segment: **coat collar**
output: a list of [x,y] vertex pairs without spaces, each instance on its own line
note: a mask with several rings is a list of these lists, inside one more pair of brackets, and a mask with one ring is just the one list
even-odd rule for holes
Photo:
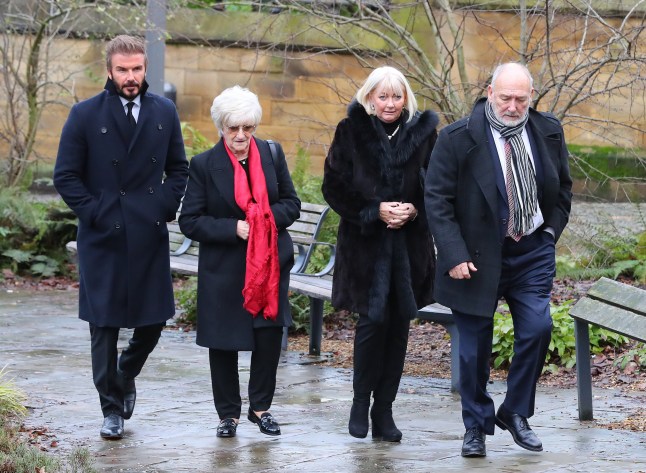
[[391,164],[402,165],[411,158],[413,152],[424,140],[428,139],[430,135],[436,128],[439,122],[439,118],[434,112],[426,111],[416,114],[408,122],[409,112],[405,110],[402,124],[397,142],[393,150],[391,150],[389,141],[383,127],[379,126],[377,122],[378,118],[367,113],[362,105],[355,100],[348,107],[348,117],[356,134],[359,149],[364,149],[368,151],[370,156],[377,158],[383,168],[390,167]]
[[[237,217],[244,220],[245,215],[235,201],[234,182],[234,169],[229,157],[224,146],[223,137],[209,152],[208,172],[220,194],[226,202],[228,206],[232,208]],[[254,137],[260,154],[262,169],[266,180],[269,181],[267,177],[272,170],[273,164],[270,156],[267,152],[268,146],[265,141],[259,139]]]

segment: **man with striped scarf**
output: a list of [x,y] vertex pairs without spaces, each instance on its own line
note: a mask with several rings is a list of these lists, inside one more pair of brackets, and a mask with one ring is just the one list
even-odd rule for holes
[[[442,129],[431,157],[425,183],[425,203],[429,224],[437,249],[437,259],[434,296],[438,302],[451,308],[458,327],[460,340],[460,387],[463,421],[466,429],[462,449],[462,457],[484,457],[486,435],[494,435],[495,426],[510,432],[517,445],[532,451],[542,451],[542,443],[526,421],[534,414],[536,383],[541,373],[550,341],[552,324],[549,305],[555,268],[555,244],[568,221],[571,202],[571,181],[563,129],[553,115],[532,110],[533,79],[527,68],[517,62],[499,65],[493,73],[487,96],[476,103],[470,116]],[[500,298],[504,298],[510,309],[514,327],[514,355],[507,378],[507,392],[497,411],[487,389],[490,371],[493,329],[493,315]]]

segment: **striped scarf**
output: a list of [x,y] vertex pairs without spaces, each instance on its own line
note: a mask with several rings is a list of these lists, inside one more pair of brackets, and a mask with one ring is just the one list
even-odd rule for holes
[[533,218],[538,209],[537,190],[535,170],[522,138],[522,132],[528,120],[528,113],[520,124],[512,127],[506,125],[495,116],[491,103],[487,99],[485,107],[485,115],[491,127],[498,131],[510,144],[512,151],[512,171],[515,187],[513,195],[514,203],[513,207],[514,211],[514,234],[522,236],[533,227]]

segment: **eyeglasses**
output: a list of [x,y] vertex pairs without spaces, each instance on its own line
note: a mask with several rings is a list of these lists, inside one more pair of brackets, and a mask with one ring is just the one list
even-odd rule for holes
[[225,128],[229,133],[234,134],[238,134],[240,129],[242,128],[243,132],[246,134],[251,133],[255,130],[256,126],[254,125],[239,125],[235,126],[226,126]]

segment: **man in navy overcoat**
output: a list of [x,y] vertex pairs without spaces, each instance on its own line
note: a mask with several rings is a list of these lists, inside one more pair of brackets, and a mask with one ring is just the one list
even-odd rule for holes
[[[147,92],[145,77],[147,61],[144,42],[140,38],[122,35],[111,40],[106,49],[108,79],[103,92],[72,107],[62,132],[54,174],[54,186],[79,219],[77,240],[80,285],[79,298],[79,317],[88,322],[90,327],[93,377],[100,399],[104,420],[100,433],[103,438],[120,439],[124,432],[124,420],[132,416],[136,395],[134,379],[140,372],[148,356],[157,343],[165,323],[175,312],[169,257],[169,242],[166,222],[174,219],[186,186],[188,168],[177,110],[170,100]],[[134,328],[128,347],[118,356],[117,343],[120,328]]]
[[[537,380],[540,376],[550,342],[552,323],[549,304],[555,270],[555,244],[568,221],[571,203],[571,181],[563,129],[555,116],[530,109],[533,90],[532,78],[526,67],[516,63],[509,63],[498,66],[492,77],[487,99],[480,99],[469,116],[442,129],[432,153],[425,183],[425,203],[429,225],[437,247],[437,259],[434,296],[438,302],[451,308],[459,331],[460,385],[463,421],[466,429],[462,450],[464,457],[482,457],[486,455],[485,436],[494,434],[495,425],[510,432],[518,445],[532,451],[542,451],[542,444],[526,420],[533,415]],[[506,298],[514,324],[514,354],[508,375],[506,396],[496,413],[493,401],[487,392],[493,332],[493,315],[500,297]]]

